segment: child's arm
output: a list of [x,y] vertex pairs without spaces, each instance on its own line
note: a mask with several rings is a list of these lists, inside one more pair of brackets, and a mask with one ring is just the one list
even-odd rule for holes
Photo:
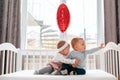
[[60,61],[60,62],[68,64],[77,64],[81,61],[78,59],[72,59],[66,58],[68,59],[65,58]]
[[[80,63],[80,59],[78,58],[77,57],[75,63],[71,64],[73,68],[74,67],[75,67]],[[72,50],[69,55],[66,57],[72,59],[74,54],[73,54]]]
[[79,61],[77,60],[79,59],[73,59],[67,58],[61,54],[58,53],[56,57],[55,57],[53,61],[56,62],[60,62],[68,64],[74,64]]
[[80,59],[76,59],[75,64],[72,64],[72,67],[76,67],[80,62]]
[[85,51],[85,54],[90,54],[95,52],[101,49],[102,48],[104,48],[104,44],[102,42],[99,47],[88,50]]

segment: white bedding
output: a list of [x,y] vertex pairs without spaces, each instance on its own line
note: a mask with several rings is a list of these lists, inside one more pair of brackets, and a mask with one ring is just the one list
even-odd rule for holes
[[14,73],[2,75],[0,76],[0,80],[117,80],[115,76],[112,75],[101,70],[88,70],[86,71],[86,75],[33,75],[34,70],[25,70],[23,71],[19,71]]

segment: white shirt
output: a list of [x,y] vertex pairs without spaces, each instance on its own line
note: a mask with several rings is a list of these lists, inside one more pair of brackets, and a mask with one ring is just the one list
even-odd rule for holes
[[56,55],[53,59],[52,61],[55,62],[60,62],[68,64],[74,64],[75,63],[75,59],[66,59],[67,56],[65,56],[60,53],[56,53]]

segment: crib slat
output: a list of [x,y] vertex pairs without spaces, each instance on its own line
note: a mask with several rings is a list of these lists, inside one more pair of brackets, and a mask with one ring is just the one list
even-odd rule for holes
[[15,72],[15,52],[13,55],[13,72]]
[[22,70],[22,55],[20,49],[16,49],[18,50],[17,60],[16,65],[17,63],[16,69],[17,71]]
[[118,78],[118,53],[116,53],[115,57],[116,55],[116,64],[115,62],[116,68],[116,75]]
[[108,61],[107,59],[108,63],[108,68],[107,70],[110,74],[110,53],[109,55],[110,51],[109,50],[108,55]]
[[100,69],[105,70],[106,69],[106,65],[102,65],[106,63],[105,53],[101,54],[100,55]]
[[7,52],[7,57],[6,68],[6,75],[8,72],[8,66],[9,62],[8,64],[9,60],[9,49]]
[[26,68],[28,71],[28,64],[29,66],[28,61],[28,51],[26,54]]
[[115,65],[114,63],[115,67],[115,76],[117,72],[116,71],[117,67],[116,66],[116,60],[117,56],[116,58],[116,52],[114,56],[115,56]]
[[46,52],[46,65],[48,63],[48,59],[49,55],[47,55],[51,52]]
[[3,53],[2,65],[2,74],[4,74],[4,70],[5,58],[5,51],[1,51],[1,53]]
[[115,76],[115,63],[114,65],[115,61],[115,53],[113,53],[113,73]]
[[12,71],[12,54],[15,54],[13,53],[15,52],[12,53],[10,50],[10,74]]
[[110,50],[109,57],[110,61],[109,65],[110,64],[109,68],[111,75],[112,73],[112,56],[111,58],[112,54],[111,56],[113,50]]
[[111,58],[112,60],[111,56],[112,50],[110,50],[109,55],[109,73],[111,73]]
[[111,73],[113,73],[112,64],[112,60],[113,60],[112,56],[113,50],[111,50],[110,57],[110,64],[111,68],[109,69],[111,69]]
[[106,54],[108,53],[104,53],[105,63],[105,71],[107,71],[107,55]]
[[119,72],[118,72],[120,75],[120,53],[118,53],[118,56],[119,60],[118,58],[119,62],[118,68]]
[[106,55],[106,65],[105,63],[106,67],[106,72],[108,69],[108,55],[104,54]]
[[91,69],[94,68],[92,69],[96,69],[95,59],[95,55],[92,54],[91,57],[92,55],[91,61],[92,65],[91,63]]
[[39,59],[39,67],[40,69],[42,65],[42,61],[41,52],[40,50]]
[[114,70],[113,72],[113,55],[114,51],[112,51],[111,56],[111,72],[113,75]]
[[32,68],[34,71],[35,67],[35,53],[34,51],[32,57],[33,55],[32,63],[33,61],[32,65]]

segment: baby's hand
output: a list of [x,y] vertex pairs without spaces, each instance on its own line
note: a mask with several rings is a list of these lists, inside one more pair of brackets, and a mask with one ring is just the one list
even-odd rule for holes
[[76,65],[80,63],[80,59],[76,58],[75,63]]
[[74,67],[78,66],[76,64],[72,64],[72,67],[76,68]]
[[76,67],[78,63],[79,64],[80,63],[80,59],[76,58],[75,61],[74,65],[73,63],[72,66],[72,67]]
[[100,48],[104,48],[104,43],[101,43],[100,46]]

